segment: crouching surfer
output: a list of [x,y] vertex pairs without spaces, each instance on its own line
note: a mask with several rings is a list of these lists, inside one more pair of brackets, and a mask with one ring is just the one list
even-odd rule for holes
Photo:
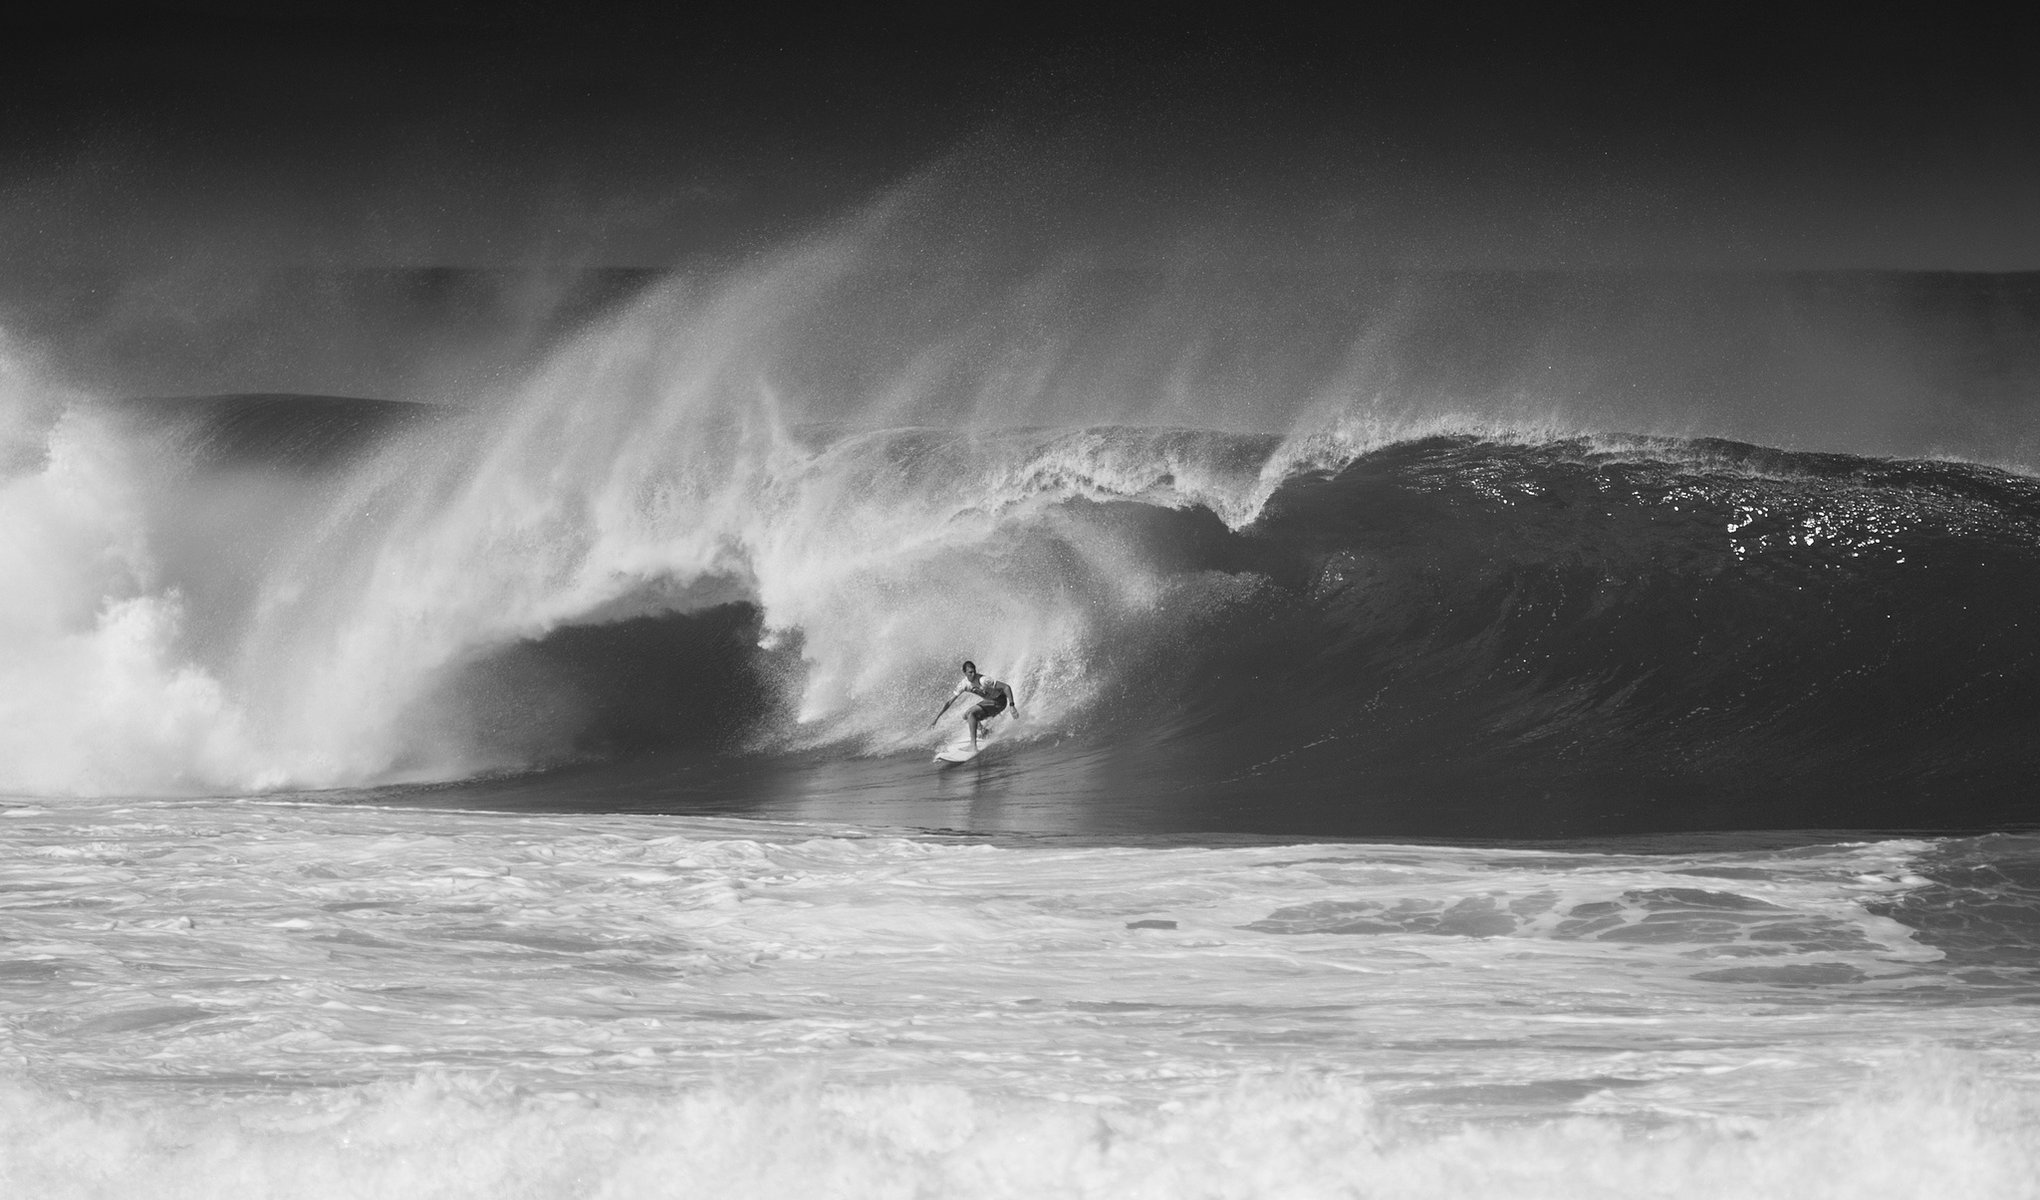
[[962,695],[970,694],[978,698],[965,715],[974,749],[980,741],[982,722],[1010,708],[1015,721],[1020,719],[1016,695],[1006,683],[981,675],[973,662],[967,660],[962,665],[963,679],[931,723],[931,728]]

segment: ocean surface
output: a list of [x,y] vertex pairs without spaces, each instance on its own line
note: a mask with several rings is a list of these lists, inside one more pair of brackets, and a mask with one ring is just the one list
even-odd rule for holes
[[[444,327],[407,396],[191,388],[42,329],[0,340],[0,1193],[7,1196],[2018,1197],[2040,1194],[2040,625],[2040,284],[2027,277],[1136,272],[1091,260],[914,268],[893,210],[747,261],[618,285],[489,370],[447,371]],[[938,770],[936,713],[966,657],[1016,688],[1022,714],[972,763]]]

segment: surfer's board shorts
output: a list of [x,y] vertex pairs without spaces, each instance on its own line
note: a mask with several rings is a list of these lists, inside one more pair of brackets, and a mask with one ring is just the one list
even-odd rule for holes
[[1003,695],[995,700],[981,700],[970,712],[968,716],[981,722],[1003,711],[1007,706],[1007,699]]

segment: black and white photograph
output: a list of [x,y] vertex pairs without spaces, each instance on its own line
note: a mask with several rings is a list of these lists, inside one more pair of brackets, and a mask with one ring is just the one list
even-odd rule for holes
[[0,1198],[15,1200],[2032,1200],[2040,1180],[2040,59],[2013,9],[1912,4],[792,7],[524,0],[23,0],[0,15]]

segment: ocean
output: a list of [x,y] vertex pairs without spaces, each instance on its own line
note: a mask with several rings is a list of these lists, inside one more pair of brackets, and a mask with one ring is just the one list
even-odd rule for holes
[[[117,388],[68,364],[63,340],[11,334],[0,356],[0,1190],[14,1196],[2020,1197],[2040,1187],[2040,850],[2033,813],[2040,713],[2040,284],[2021,276],[1160,270],[1089,258],[929,264],[900,202],[789,246],[615,288],[483,369],[414,371],[417,395],[192,390],[130,358]],[[937,770],[938,710],[966,657],[1015,687],[1022,713],[977,760]],[[374,308],[389,286],[323,289]]]

